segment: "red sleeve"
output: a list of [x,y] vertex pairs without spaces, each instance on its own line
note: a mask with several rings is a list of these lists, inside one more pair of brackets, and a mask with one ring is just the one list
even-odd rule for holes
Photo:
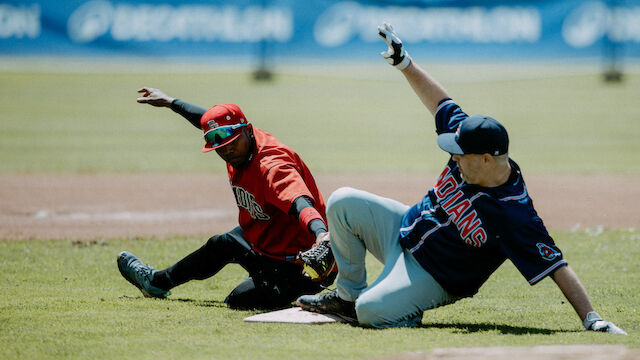
[[295,167],[289,164],[281,164],[273,167],[269,169],[266,177],[268,185],[268,192],[265,196],[268,202],[280,209],[283,213],[288,213],[295,199],[303,195],[308,197],[315,202],[314,198],[300,174]]

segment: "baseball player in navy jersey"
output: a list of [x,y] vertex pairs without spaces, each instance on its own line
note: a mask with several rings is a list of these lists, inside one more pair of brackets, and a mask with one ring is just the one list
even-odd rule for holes
[[[388,50],[382,53],[386,60],[401,71],[419,98],[434,116],[438,145],[451,156],[435,185],[417,204],[410,206],[363,191],[350,188],[342,188],[333,193],[327,203],[330,242],[338,267],[337,288],[332,292],[301,296],[296,303],[306,310],[338,314],[364,325],[378,328],[420,325],[425,310],[453,303],[461,298],[472,297],[490,276],[508,258],[532,286],[550,275],[576,312],[587,330],[627,334],[611,322],[604,321],[595,311],[584,288],[544,226],[532,204],[520,168],[508,155],[509,140],[506,129],[491,116],[479,115],[468,116],[439,83],[411,60],[390,25],[385,24],[377,29],[388,45]],[[366,284],[365,255],[367,250],[384,264],[383,272],[373,284]]]

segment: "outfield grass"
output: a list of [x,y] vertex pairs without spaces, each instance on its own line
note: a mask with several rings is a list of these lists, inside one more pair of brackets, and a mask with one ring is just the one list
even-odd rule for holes
[[[278,75],[274,83],[256,84],[247,73],[239,72],[170,73],[46,73],[0,72],[0,172],[224,172],[224,166],[214,154],[200,154],[201,133],[168,109],[157,109],[135,103],[136,90],[143,85],[158,87],[170,94],[204,106],[222,102],[238,102],[255,125],[273,133],[300,153],[315,173],[438,172],[447,156],[437,149],[432,119],[399,73],[382,63],[359,70],[358,77],[332,68]],[[586,74],[557,71],[547,78],[540,68],[519,67],[514,69],[457,65],[423,64],[436,75],[468,113],[489,113],[506,125],[512,138],[511,154],[528,173],[566,173],[570,174],[613,173],[640,174],[640,108],[637,97],[640,92],[640,74],[629,74],[622,84],[605,85],[597,73]]]
[[[247,274],[236,265],[228,266],[213,279],[192,282],[177,288],[168,300],[147,299],[120,276],[115,261],[118,251],[131,250],[156,267],[168,266],[201,244],[201,239],[179,238],[164,240],[124,240],[108,239],[94,243],[63,241],[0,241],[1,265],[0,281],[4,284],[0,299],[0,359],[81,358],[120,359],[158,358],[273,359],[347,359],[368,358],[410,351],[427,351],[432,348],[467,346],[511,346],[553,344],[620,344],[634,348],[640,348],[640,319],[638,294],[640,289],[640,232],[632,230],[603,232],[552,233],[575,271],[579,274],[600,314],[627,331],[629,336],[585,332],[573,310],[549,278],[531,288],[510,262],[504,264],[475,297],[425,313],[422,328],[375,330],[336,324],[311,326],[291,324],[266,324],[244,323],[242,319],[256,312],[228,310],[221,301]],[[373,260],[368,263],[370,279],[379,273],[381,265]]]

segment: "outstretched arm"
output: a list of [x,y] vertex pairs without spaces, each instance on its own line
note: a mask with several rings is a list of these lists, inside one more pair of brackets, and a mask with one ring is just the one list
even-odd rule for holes
[[445,89],[429,74],[414,62],[411,59],[409,55],[405,50],[402,42],[396,34],[390,24],[386,23],[378,27],[379,36],[387,43],[388,47],[387,51],[382,52],[381,55],[392,65],[401,70],[403,74],[416,94],[434,116],[438,106],[438,104],[441,100],[449,97]]
[[155,88],[147,87],[143,87],[137,91],[143,95],[137,98],[137,103],[145,103],[157,107],[168,107],[185,118],[193,125],[197,128],[201,130],[200,119],[207,109],[169,96],[160,90]]
[[422,102],[435,117],[436,109],[437,111],[438,104],[441,100],[449,97],[446,91],[433,77],[414,62],[412,62],[409,66],[401,71],[419,98]]
[[584,287],[573,270],[568,266],[562,266],[553,273],[552,277],[569,302],[573,307],[580,318],[581,319],[585,319],[587,313],[594,311],[592,305]]
[[628,335],[613,323],[605,321],[595,312],[584,287],[575,273],[569,266],[562,266],[553,273],[552,277],[555,282],[574,309],[582,321],[584,326],[587,330],[600,331]]

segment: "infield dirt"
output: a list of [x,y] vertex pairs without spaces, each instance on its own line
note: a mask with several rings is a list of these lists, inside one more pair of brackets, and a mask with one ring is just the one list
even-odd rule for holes
[[512,359],[525,360],[553,359],[560,360],[581,360],[585,359],[596,360],[636,360],[640,358],[640,352],[635,349],[627,349],[626,347],[618,345],[570,345],[566,346],[555,345],[551,346],[515,347],[458,348],[435,349],[426,353],[408,353],[377,359],[380,360],[467,360],[471,359],[514,360]]
[[[196,236],[206,237],[229,230],[237,224],[237,209],[225,175],[203,174],[59,174],[2,174],[0,178],[0,239],[87,239],[149,237],[164,238],[172,236]],[[527,176],[527,184],[535,206],[548,228],[552,230],[581,230],[600,231],[605,228],[635,228],[640,226],[640,177],[608,175],[576,176],[572,175],[546,176]],[[317,176],[317,181],[326,201],[332,191],[342,186],[351,186],[395,199],[410,205],[418,201],[437,178],[435,174],[382,176],[364,175]]]

